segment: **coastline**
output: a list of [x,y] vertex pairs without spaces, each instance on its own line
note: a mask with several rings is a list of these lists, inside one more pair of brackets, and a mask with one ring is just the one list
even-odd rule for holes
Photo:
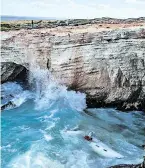
[[[145,77],[144,79],[145,71],[145,52],[144,48],[145,44],[145,26],[138,26],[138,24],[145,25],[144,22],[129,23],[124,21],[125,24],[120,23],[120,24],[111,23],[109,27],[105,24],[100,27],[98,23],[74,26],[57,26],[54,28],[25,29],[2,32],[2,61],[7,63],[11,62],[11,64],[15,63],[26,68],[29,72],[29,63],[35,59],[42,70],[43,69],[48,69],[60,84],[64,84],[70,89],[83,92],[87,95],[87,101],[88,107],[110,107],[112,106],[124,111],[137,110],[145,111]],[[7,71],[6,66],[5,69]]]

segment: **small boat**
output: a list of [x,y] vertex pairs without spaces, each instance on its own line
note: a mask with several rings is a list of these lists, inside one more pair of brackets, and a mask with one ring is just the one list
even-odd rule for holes
[[[93,151],[102,156],[110,158],[116,158],[120,159],[125,157],[124,156],[117,152],[113,150],[105,144],[101,142],[101,141],[96,138],[95,138],[91,135],[91,131],[89,135],[84,137],[89,143],[89,145],[92,149]],[[74,129],[72,130],[65,130],[65,134],[66,133],[69,135],[84,135],[84,131],[82,131],[78,129]],[[90,139],[85,138],[87,137],[90,137]]]
[[92,150],[102,156],[110,158],[116,158],[120,159],[124,157],[124,156],[113,150],[105,144],[98,140],[99,139],[93,138],[94,139],[90,142],[89,141],[90,144],[88,145],[92,147],[90,148],[94,149]]

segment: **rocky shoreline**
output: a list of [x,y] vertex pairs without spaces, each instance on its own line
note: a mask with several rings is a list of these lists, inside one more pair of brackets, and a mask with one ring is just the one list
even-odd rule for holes
[[145,168],[145,157],[144,160],[141,164],[135,164],[137,165],[131,164],[123,164],[109,167],[112,168]]
[[[26,79],[27,73],[21,75],[22,71],[29,71],[29,64],[35,61],[43,69],[48,69],[59,82],[61,84],[65,84],[70,89],[86,93],[87,97],[87,103],[88,107],[117,107],[117,109],[125,111],[136,110],[145,111],[145,23],[144,18],[141,18],[136,21],[132,19],[124,21],[117,20],[117,25],[110,19],[106,19],[110,23],[109,27],[105,24],[100,27],[98,23],[74,26],[58,26],[54,28],[49,28],[33,29],[27,30],[23,29],[15,31],[2,32],[2,63],[2,82],[14,79],[21,76]],[[10,61],[13,66],[9,65]],[[142,26],[138,23],[142,22]]]
[[[143,162],[139,164],[124,164],[112,166],[109,168],[145,168],[145,157],[144,155]],[[144,148],[145,151],[145,145],[141,146]]]

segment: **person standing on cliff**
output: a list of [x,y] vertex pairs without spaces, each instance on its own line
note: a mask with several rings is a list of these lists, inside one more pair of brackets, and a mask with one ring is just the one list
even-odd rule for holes
[[32,23],[32,29],[34,24],[34,23],[33,19],[31,23]]

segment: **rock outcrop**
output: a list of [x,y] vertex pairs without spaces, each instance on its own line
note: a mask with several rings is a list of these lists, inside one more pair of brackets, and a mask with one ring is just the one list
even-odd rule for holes
[[23,66],[22,65],[11,62],[1,62],[1,83],[3,83],[9,81],[14,81],[18,80],[22,81],[26,81],[28,73],[28,70]]
[[133,164],[123,164],[109,167],[112,168],[145,168],[145,156],[144,159],[142,163],[140,164],[135,164],[137,165]]
[[28,68],[29,63],[34,61],[42,68],[49,69],[59,82],[66,85],[70,88],[79,91],[87,93],[87,101],[88,107],[111,106],[116,106],[120,109],[125,110],[145,110],[145,27],[120,28],[113,25],[107,28],[99,28],[98,25],[92,24],[94,25],[89,25],[73,27],[69,26],[65,27],[59,27],[51,29],[47,28],[34,30],[26,30],[2,32],[2,59],[5,63],[11,61],[22,65]]
[[9,108],[13,108],[17,106],[11,101],[9,101],[9,102],[1,106],[1,111],[6,109]]

